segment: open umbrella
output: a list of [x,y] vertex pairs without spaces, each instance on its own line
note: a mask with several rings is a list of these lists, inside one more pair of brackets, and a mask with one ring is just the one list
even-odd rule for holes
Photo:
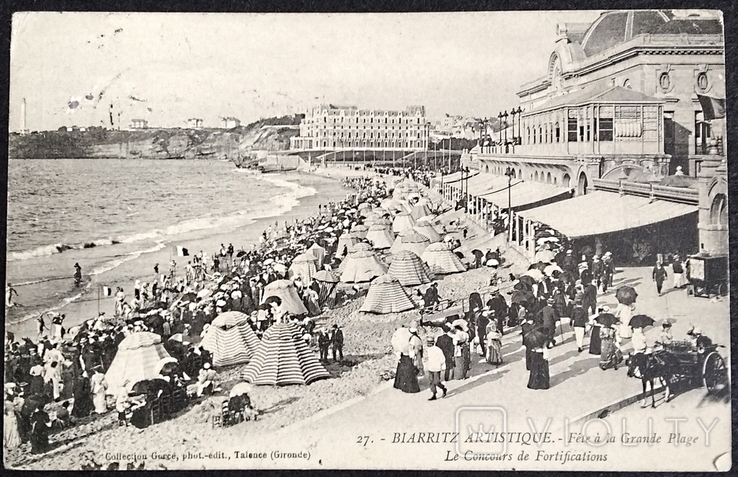
[[489,267],[498,267],[499,265],[499,261],[495,259],[491,259],[486,262],[486,266]]
[[330,283],[337,283],[341,280],[332,272],[327,270],[321,270],[316,272],[312,279],[319,281]]
[[280,306],[282,302],[281,298],[277,296],[269,296],[264,300],[264,304],[269,305],[273,302],[274,303],[278,306]]
[[519,276],[519,282],[523,284],[528,288],[526,289],[532,289],[532,286],[536,283],[537,279],[536,281],[532,276],[526,274]]
[[544,272],[545,268],[551,264],[548,262],[539,261],[535,263],[534,263],[529,266],[528,270],[538,270],[542,272]]
[[610,327],[617,322],[617,318],[611,313],[603,313],[599,315],[594,320],[604,326]]
[[245,382],[241,382],[234,385],[229,394],[230,397],[233,397],[245,394],[247,394],[252,391],[253,385],[249,383]]
[[172,365],[177,363],[178,362],[176,358],[172,357],[165,357],[161,359],[160,359],[156,365],[154,369],[160,374],[163,374],[163,372],[168,365]]
[[535,302],[535,297],[532,292],[525,290],[516,290],[512,295],[511,299],[511,303],[516,303],[528,307],[532,306]]
[[397,329],[393,335],[391,341],[392,346],[395,352],[407,354],[409,351],[409,343],[411,336],[409,329],[404,327],[400,327],[402,328]]
[[197,295],[198,298],[204,298],[208,297],[213,293],[212,290],[208,289],[203,289],[198,292]]
[[655,320],[647,315],[640,314],[632,317],[629,323],[630,326],[634,328],[644,328],[647,326],[652,326],[655,322]]
[[193,292],[190,292],[183,294],[180,298],[181,301],[193,301],[197,299],[197,294]]
[[629,286],[622,286],[617,290],[616,294],[616,298],[619,303],[626,305],[630,305],[636,302],[636,299],[638,295],[634,288]]
[[550,262],[554,260],[555,258],[555,253],[550,250],[542,250],[535,253],[534,260],[544,262]]
[[236,257],[239,258],[247,254],[247,252],[243,250],[237,252]]
[[183,334],[181,333],[176,333],[168,338],[169,341],[174,341],[183,342]]
[[552,276],[554,272],[562,273],[563,271],[559,266],[555,265],[549,265],[545,267],[544,272],[547,276]]
[[547,343],[547,339],[546,335],[538,329],[533,329],[526,334],[523,338],[523,344],[528,348],[539,348],[543,347]]
[[462,328],[463,331],[468,332],[468,323],[466,320],[462,319],[456,319],[451,323],[451,327],[454,328],[458,326]]

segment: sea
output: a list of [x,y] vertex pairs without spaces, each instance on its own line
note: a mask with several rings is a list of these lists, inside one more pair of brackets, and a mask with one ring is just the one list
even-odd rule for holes
[[[237,250],[250,248],[267,226],[278,224],[317,212],[318,204],[345,198],[346,190],[334,179],[298,172],[263,174],[236,168],[231,162],[208,160],[82,159],[34,160],[11,160],[8,164],[6,283],[11,283],[19,294],[13,300],[17,305],[5,310],[6,329],[25,332],[32,328],[33,319],[48,311],[77,311],[91,308],[78,305],[89,302],[105,311],[112,312],[112,301],[99,296],[103,286],[122,286],[132,295],[132,282],[156,280],[153,266],[158,263],[160,273],[167,270],[172,259],[177,260],[181,271],[189,257],[177,257],[177,246],[186,247],[191,255],[202,251],[211,256],[224,244],[232,243]],[[76,288],[73,278],[75,262],[82,267],[83,283]],[[67,317],[68,326],[91,317]]]

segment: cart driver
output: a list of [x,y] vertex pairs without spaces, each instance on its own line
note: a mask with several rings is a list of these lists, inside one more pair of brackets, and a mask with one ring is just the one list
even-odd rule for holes
[[712,340],[706,336],[703,335],[701,328],[693,326],[687,331],[687,335],[689,336],[693,346],[699,353],[704,353],[706,348],[709,348],[712,344]]

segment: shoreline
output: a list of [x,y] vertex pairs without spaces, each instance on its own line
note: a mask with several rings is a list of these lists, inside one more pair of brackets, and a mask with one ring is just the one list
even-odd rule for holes
[[[349,191],[340,182],[340,178],[349,175],[361,175],[374,174],[374,171],[342,171],[338,167],[338,173],[317,169],[276,174],[265,177],[258,175],[259,179],[272,183],[281,190],[285,188],[297,191],[297,195],[281,194],[272,198],[271,203],[277,202],[273,210],[266,210],[264,215],[257,213],[245,223],[227,231],[220,231],[216,228],[189,231],[180,235],[153,241],[140,242],[151,246],[144,249],[122,254],[119,262],[109,270],[93,270],[89,273],[83,273],[86,279],[78,293],[62,298],[58,304],[46,308],[46,311],[55,311],[66,315],[65,325],[67,329],[97,316],[99,311],[112,315],[114,308],[113,297],[97,298],[94,288],[102,286],[121,287],[131,296],[135,280],[147,281],[154,278],[153,265],[158,262],[161,272],[167,269],[172,258],[178,262],[178,269],[182,271],[188,257],[177,257],[172,252],[179,245],[187,247],[191,256],[203,249],[209,255],[218,248],[221,243],[233,243],[237,250],[241,248],[247,249],[258,242],[261,232],[275,220],[280,223],[304,219],[317,213],[318,205],[332,201],[343,200]],[[18,337],[38,338],[35,319],[40,313],[24,313],[20,320],[10,320],[6,312],[6,330],[14,333]],[[23,301],[32,301],[34,296],[23,296]],[[69,258],[76,254],[77,250],[69,250]],[[252,174],[246,171],[242,172],[234,171],[234,173]]]

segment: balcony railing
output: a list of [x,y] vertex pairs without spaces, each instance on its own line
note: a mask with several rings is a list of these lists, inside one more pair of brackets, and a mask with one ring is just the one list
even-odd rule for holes
[[603,179],[594,179],[592,182],[594,189],[644,197],[648,197],[654,200],[664,200],[683,203],[693,205],[698,205],[699,201],[699,191],[695,189],[657,185],[656,184],[609,180]]

